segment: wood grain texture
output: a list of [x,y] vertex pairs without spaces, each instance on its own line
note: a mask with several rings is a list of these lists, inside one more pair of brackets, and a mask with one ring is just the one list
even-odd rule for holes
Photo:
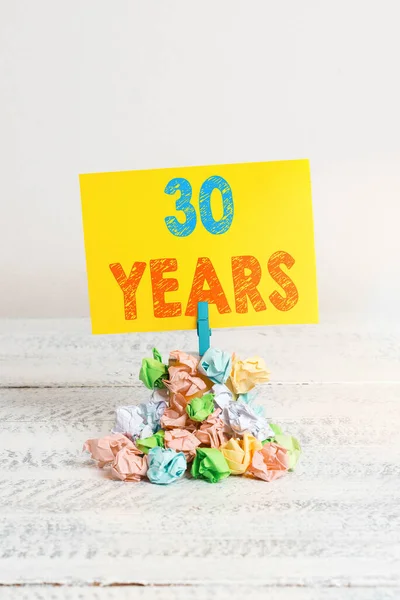
[[[4,320],[0,321],[0,386],[82,386],[127,385],[136,384],[141,360],[156,345],[165,357],[170,349],[178,348],[193,351],[197,350],[197,334],[193,331],[181,331],[102,336],[92,336],[88,319],[42,320]],[[400,381],[400,326],[390,325],[379,327],[375,325],[364,326],[324,324],[320,325],[230,329],[213,330],[212,345],[248,356],[259,354],[264,357],[272,373],[272,380],[286,382]]]
[[[0,492],[1,582],[106,584],[123,583],[191,584],[235,582],[271,586],[378,585],[397,586],[399,582],[400,552],[400,513],[397,500],[400,490],[399,384],[353,384],[266,385],[259,397],[271,417],[300,438],[305,450],[297,472],[273,484],[232,477],[219,486],[186,479],[166,489],[146,483],[128,484],[111,480],[107,470],[99,470],[81,450],[85,438],[106,432],[111,427],[113,406],[125,401],[132,388],[2,390],[0,397],[1,445],[0,464]],[[132,401],[143,400],[139,392]]]
[[0,596],[2,600],[189,600],[231,600],[235,598],[251,598],[251,600],[265,600],[270,597],[274,600],[398,600],[398,590],[389,588],[372,589],[368,588],[325,588],[295,587],[267,588],[263,586],[232,586],[228,584],[224,586],[197,586],[123,587],[104,588],[94,587],[75,587],[30,586],[19,588],[0,588]]
[[[125,373],[114,378],[103,372],[102,387],[94,380],[101,365],[118,362],[118,347],[105,341],[94,363],[87,360],[91,352],[86,337],[65,336],[58,358],[55,345],[56,331],[51,330],[52,342],[34,332],[32,346],[25,325],[19,323],[21,340],[17,344],[10,331],[2,331],[1,366],[14,386],[11,364],[20,371],[25,361],[36,385],[59,385],[63,387],[13,389],[0,389],[0,599],[122,598],[157,599],[183,598],[223,600],[251,595],[252,600],[271,596],[278,600],[382,600],[400,597],[400,374],[395,368],[399,358],[398,337],[358,335],[349,340],[344,333],[328,351],[324,344],[337,335],[322,330],[320,341],[299,328],[300,344],[313,349],[316,376],[299,383],[290,383],[290,367],[281,362],[282,382],[263,385],[258,396],[269,418],[300,438],[304,451],[297,471],[272,484],[232,476],[218,486],[187,478],[167,488],[145,482],[128,484],[111,480],[108,470],[99,470],[81,449],[85,439],[107,433],[113,422],[114,406],[146,400],[147,391],[137,384],[137,371],[132,370],[132,381],[124,387]],[[345,361],[360,365],[360,374],[345,381],[329,380],[335,369],[345,374]],[[125,362],[138,367],[143,350],[125,348]],[[242,345],[263,354],[263,344],[245,336]],[[174,335],[166,334],[160,339],[167,349],[175,346]],[[300,369],[302,359],[289,350],[294,370]],[[365,365],[377,364],[367,384]],[[94,387],[80,387],[79,377],[86,368],[84,383]],[[299,340],[293,332],[292,345],[300,351]],[[335,363],[339,346],[346,349]],[[83,355],[83,367],[73,370]],[[281,340],[278,353],[289,341]],[[61,366],[54,377],[53,365]],[[365,342],[375,348],[370,354]],[[40,368],[34,380],[35,364]]]

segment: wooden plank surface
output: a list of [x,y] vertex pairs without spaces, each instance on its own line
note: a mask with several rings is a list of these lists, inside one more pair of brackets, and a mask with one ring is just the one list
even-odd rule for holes
[[[320,341],[300,330],[301,345],[312,349],[315,358],[310,381],[290,382],[290,364],[300,370],[301,359],[291,348],[288,368],[280,355],[282,382],[263,385],[259,397],[269,417],[300,438],[304,451],[297,471],[272,484],[232,477],[216,486],[187,478],[167,488],[145,482],[128,484],[111,480],[107,471],[98,470],[81,448],[86,438],[106,433],[112,425],[115,405],[144,401],[148,392],[137,384],[137,367],[144,350],[131,348],[132,377],[129,386],[123,386],[127,371],[122,370],[115,379],[103,373],[103,386],[98,386],[94,376],[118,348],[111,340],[90,363],[90,342],[76,342],[82,332],[63,339],[67,347],[56,358],[56,334],[31,334],[36,341],[31,346],[29,330],[20,326],[18,343],[3,325],[1,340],[1,374],[11,386],[17,385],[16,373],[26,361],[30,381],[41,387],[4,387],[0,391],[0,600],[27,598],[99,598],[181,599],[233,598],[251,594],[252,600],[272,596],[279,600],[328,599],[383,600],[400,596],[400,372],[395,370],[399,359],[398,338],[358,331],[334,344],[334,354],[321,359],[326,341],[326,329]],[[348,348],[337,361],[344,374],[346,359],[360,364],[360,376],[331,382],[338,348]],[[72,368],[83,355],[88,387],[78,387],[80,371]],[[377,367],[366,382],[365,364]],[[243,346],[257,349],[256,343],[244,336]],[[160,340],[165,348],[179,347],[164,337]],[[129,351],[125,349],[123,366],[127,368]],[[61,368],[55,377],[52,369],[56,361]],[[34,364],[42,364],[34,380]],[[284,341],[273,350],[283,352]],[[332,341],[336,336],[333,330],[327,335]],[[263,354],[264,340],[257,351]],[[300,348],[298,339],[291,345]]]
[[[112,424],[112,407],[129,397],[132,388],[2,390],[0,398],[1,441],[0,480],[0,526],[2,545],[0,581],[34,583],[150,583],[167,584],[247,582],[270,586],[289,585],[368,585],[398,585],[400,564],[399,513],[400,476],[399,384],[345,384],[265,386],[260,400],[272,418],[300,437],[305,450],[297,472],[273,484],[232,477],[217,486],[187,479],[166,489],[143,482],[135,485],[112,481],[106,471],[98,470],[80,448],[86,437],[106,432]],[[317,415],[312,415],[312,406],[317,406]]]
[[2,600],[189,600],[231,600],[235,598],[251,598],[251,600],[266,600],[269,596],[275,600],[398,600],[398,590],[390,587],[376,589],[370,588],[339,588],[335,586],[331,588],[285,587],[271,589],[263,586],[233,586],[228,584],[223,586],[159,586],[154,587],[130,586],[108,588],[90,587],[75,587],[30,586],[19,588],[0,588],[0,596]]
[[[141,360],[155,345],[164,356],[173,348],[197,351],[197,337],[194,331],[177,331],[126,335],[94,336],[90,335],[90,324],[87,319],[41,320],[4,320],[0,321],[0,386],[80,386],[129,385],[137,383],[137,376]],[[275,382],[293,382],[400,381],[400,324],[370,325],[357,328],[353,323],[340,325],[332,324],[214,330],[211,340],[214,346],[237,352],[244,356],[259,354],[265,358]]]

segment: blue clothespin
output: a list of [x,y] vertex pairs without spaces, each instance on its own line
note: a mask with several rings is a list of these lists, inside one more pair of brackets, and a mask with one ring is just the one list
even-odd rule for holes
[[211,330],[209,324],[209,313],[208,302],[198,302],[197,332],[199,340],[199,355],[203,356],[210,346],[210,342]]

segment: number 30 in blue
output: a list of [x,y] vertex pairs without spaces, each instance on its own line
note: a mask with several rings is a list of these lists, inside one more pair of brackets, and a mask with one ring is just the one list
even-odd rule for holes
[[[200,217],[203,225],[208,232],[212,234],[217,235],[225,233],[231,226],[234,214],[234,207],[232,191],[226,180],[219,176],[210,176],[202,185],[200,190],[199,199]],[[175,216],[166,216],[165,221],[168,230],[174,235],[180,237],[186,237],[192,233],[196,226],[197,220],[195,208],[191,203],[192,193],[192,189],[190,184],[185,178],[174,178],[169,182],[164,190],[166,194],[173,195],[179,191],[181,196],[176,201],[176,210],[184,212],[185,220],[182,224]],[[223,205],[223,217],[218,221],[215,220],[212,214],[211,205],[211,195],[214,189],[218,189],[221,194]]]

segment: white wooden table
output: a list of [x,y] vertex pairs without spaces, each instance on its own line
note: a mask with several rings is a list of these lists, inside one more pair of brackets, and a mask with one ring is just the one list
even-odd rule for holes
[[121,403],[142,401],[147,395],[137,380],[140,361],[155,344],[164,355],[171,349],[195,350],[197,342],[194,332],[113,336],[91,336],[89,322],[85,320],[0,321],[0,599],[161,599],[233,599],[251,594],[251,599],[298,600],[383,600],[400,596],[400,328],[392,325],[356,326],[329,325],[214,331],[213,344],[245,355],[261,353],[272,371],[272,382],[264,386],[261,397],[270,418],[301,439],[304,451],[297,471],[272,484],[232,477],[218,485],[186,479],[167,488],[146,483],[130,484],[112,481],[80,451],[86,438],[108,432],[113,421],[113,408]]

